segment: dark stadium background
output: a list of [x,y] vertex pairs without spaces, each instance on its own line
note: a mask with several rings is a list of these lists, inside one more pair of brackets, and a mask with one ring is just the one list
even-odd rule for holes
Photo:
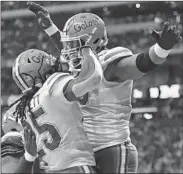
[[[139,154],[139,173],[183,173],[183,94],[183,45],[179,44],[168,58],[168,61],[154,71],[134,82],[133,100],[132,102],[134,110],[131,119],[131,134],[132,142],[137,146]],[[155,43],[148,33],[147,28],[152,26],[157,30],[161,28],[164,21],[168,21],[172,24],[176,24],[183,35],[183,2],[179,1],[153,2],[104,2],[106,1],[98,2],[80,2],[64,1],[60,2],[40,1],[39,3],[47,7],[55,24],[62,29],[63,25],[69,17],[79,12],[92,12],[102,17],[106,23],[109,34],[109,47],[120,46],[126,47],[130,49],[135,53],[148,49],[148,47]],[[20,90],[16,86],[12,79],[11,68],[13,61],[20,53],[27,49],[32,48],[40,49],[57,56],[58,54],[52,43],[39,26],[34,15],[29,12],[26,8],[26,2],[12,1],[2,2],[1,3],[1,107],[2,115],[5,108],[20,94]]]

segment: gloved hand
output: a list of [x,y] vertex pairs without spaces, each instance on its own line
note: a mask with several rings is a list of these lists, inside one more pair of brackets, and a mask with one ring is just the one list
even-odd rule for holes
[[50,15],[46,9],[42,6],[34,2],[28,1],[30,2],[27,2],[28,9],[34,13],[35,13],[38,19],[38,22],[40,26],[44,29],[46,29],[50,27],[53,24],[53,20],[52,22]]
[[149,28],[149,32],[152,37],[153,37],[160,47],[166,50],[171,50],[174,46],[180,42],[181,42],[182,38],[180,35],[180,31],[177,29],[175,25],[174,26],[170,26],[168,22],[165,22],[163,26],[163,30],[159,32],[158,32],[154,29],[153,28]]

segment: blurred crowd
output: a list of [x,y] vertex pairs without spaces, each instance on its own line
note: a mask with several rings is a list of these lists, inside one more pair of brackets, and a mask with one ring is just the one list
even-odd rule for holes
[[[26,1],[22,2],[24,3],[19,3],[19,1],[4,1],[1,5],[1,9],[6,10],[13,10],[18,9],[27,8],[26,3]],[[41,1],[37,1],[37,3],[39,3],[45,6],[53,5],[64,4],[70,3],[72,2],[64,1],[43,1],[45,2]],[[73,2],[76,3],[77,3],[77,1]]]
[[150,121],[142,117],[141,114],[132,116],[131,121],[131,137],[132,141],[137,147],[139,154],[139,173],[182,173],[183,171],[182,160],[183,162],[182,155],[183,140],[182,137],[183,130],[182,123],[181,119],[176,119],[177,115],[175,111],[175,114],[173,118],[162,118],[162,114],[158,113]]
[[[148,120],[143,117],[143,114],[133,114],[131,120],[131,132],[132,142],[137,146],[139,153],[139,173],[156,173],[183,173],[183,159],[182,155],[183,141],[182,137],[183,133],[183,91],[181,86],[180,93],[180,98],[172,99],[172,98],[161,100],[163,99],[150,99],[148,96],[143,99],[133,99],[133,107],[153,106],[158,108],[158,112],[153,114],[153,118]],[[30,48],[35,48],[43,50],[57,57],[59,54],[54,47],[51,41],[41,29],[39,26],[35,17],[31,17],[29,18],[16,18],[1,21],[1,62],[2,66],[1,75],[1,89],[2,95],[9,96],[13,94],[20,94],[20,90],[18,89],[13,81],[11,73],[11,67],[14,59],[23,51]],[[167,63],[152,73],[134,82],[134,88],[138,88],[146,91],[151,86],[156,86],[164,84],[183,84],[183,65],[182,54],[170,56],[168,63]],[[158,11],[154,13],[144,14],[146,15],[141,14],[130,16],[130,12],[124,17],[115,17],[114,9],[110,11],[110,8],[104,7],[102,11],[101,15],[107,25],[124,24],[152,21],[156,23],[162,23],[163,21],[168,20],[173,24],[177,24],[182,34],[183,33],[182,24],[182,18],[183,14],[178,10],[173,9],[171,15]],[[109,35],[109,48],[120,46],[127,47],[135,53],[148,49],[148,47],[155,43],[149,35],[146,28],[143,30],[136,30],[119,34],[120,35]],[[26,3],[20,3],[17,1],[7,1],[1,3],[1,10],[8,10],[26,8]],[[55,14],[52,16],[55,24],[60,28],[62,28],[65,20],[74,14],[72,12],[68,14]],[[65,3],[69,3],[68,1],[58,2],[45,1],[47,2],[39,2],[43,5],[55,5]],[[174,7],[174,3],[170,4]],[[4,110],[5,105],[2,107]]]

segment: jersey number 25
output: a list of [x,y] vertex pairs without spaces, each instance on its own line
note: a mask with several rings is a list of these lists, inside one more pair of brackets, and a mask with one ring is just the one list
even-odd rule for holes
[[[53,150],[55,150],[59,146],[61,139],[61,137],[57,130],[55,125],[52,125],[47,123],[40,125],[37,123],[36,119],[44,115],[45,113],[45,112],[42,107],[40,107],[32,113],[34,113],[34,115],[32,114],[30,114],[30,118],[34,126],[40,135],[46,132],[50,132],[49,133],[51,137],[51,142],[48,142],[48,138],[45,138],[43,141],[44,144],[46,148],[47,148],[52,151]],[[42,157],[46,154],[45,153],[42,148],[38,153],[39,153],[40,157]]]

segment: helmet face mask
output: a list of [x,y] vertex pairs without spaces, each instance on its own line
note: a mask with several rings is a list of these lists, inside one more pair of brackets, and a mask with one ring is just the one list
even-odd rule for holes
[[63,50],[62,48],[61,53],[65,61],[67,61],[69,64],[70,70],[71,72],[76,71],[80,71],[81,67],[81,63],[83,58],[82,57],[80,53],[80,48],[83,46],[82,43],[81,39],[79,37],[75,37],[71,38],[65,37],[64,39],[64,36],[61,40],[61,41],[63,45]]
[[33,77],[29,74],[22,73],[21,75],[24,80],[25,80],[28,85],[28,86],[32,87],[30,86],[34,87],[32,86],[41,87],[42,85],[42,83],[41,82],[45,80],[40,77]]
[[73,52],[78,51],[78,49],[82,46],[81,43],[80,38],[76,37],[70,38],[64,38],[64,36],[61,40],[62,44],[63,44],[63,48],[62,52],[64,53],[64,52],[68,53],[66,52]]

